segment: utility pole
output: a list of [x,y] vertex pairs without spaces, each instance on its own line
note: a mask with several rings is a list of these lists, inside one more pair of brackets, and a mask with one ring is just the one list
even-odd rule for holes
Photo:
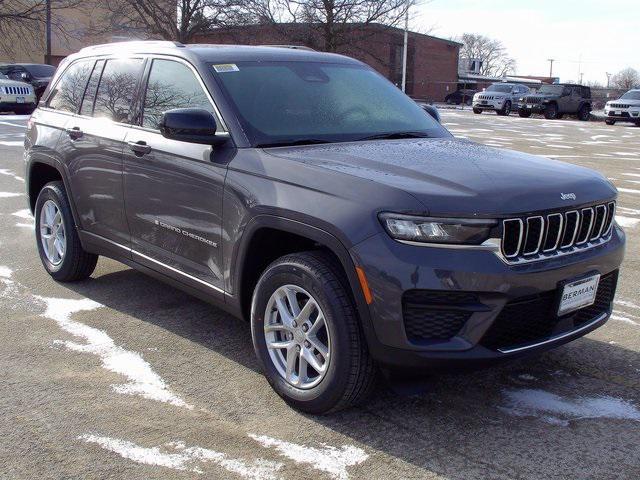
[[409,9],[411,0],[407,0],[406,10],[405,15],[404,42],[403,50],[402,71],[402,91],[406,93],[406,81],[407,73],[408,39],[408,31]]
[[46,47],[45,64],[51,64],[51,0],[46,0]]
[[553,64],[555,60],[551,58],[547,60],[550,62],[550,68],[549,77],[552,78],[553,78]]
[[612,75],[611,73],[607,72],[605,72],[605,73],[607,77],[607,88],[610,88],[610,78]]
[[584,84],[583,83],[584,72],[581,72],[580,75],[580,85]]

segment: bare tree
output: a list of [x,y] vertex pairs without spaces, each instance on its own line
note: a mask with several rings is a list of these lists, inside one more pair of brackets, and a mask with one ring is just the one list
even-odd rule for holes
[[190,43],[194,37],[215,27],[242,24],[248,17],[242,7],[245,0],[93,0],[96,7],[105,11],[106,21],[101,20],[94,25],[93,31],[97,33],[126,36],[136,38],[155,38]]
[[630,67],[624,69],[616,74],[611,78],[611,86],[621,89],[628,90],[640,86],[640,75],[638,71]]
[[459,40],[463,45],[460,52],[460,59],[477,59],[481,61],[480,74],[488,76],[499,77],[515,72],[516,65],[516,61],[509,56],[505,47],[500,41],[479,34],[465,33]]
[[373,34],[360,27],[372,24],[391,26],[399,26],[402,22],[408,7],[416,3],[403,0],[245,0],[248,12],[252,15],[255,23],[270,24],[293,43],[301,43],[321,50],[333,52],[339,51],[347,45],[352,46],[359,40],[358,32],[365,36]]
[[[45,41],[46,18],[47,0],[0,0],[0,48],[7,56],[11,57],[21,50],[30,50],[35,45],[43,46]],[[56,33],[58,38],[66,38],[71,35],[66,29],[61,17],[57,15],[61,10],[77,6],[82,0],[58,0],[49,4],[52,13],[51,24],[52,31]]]

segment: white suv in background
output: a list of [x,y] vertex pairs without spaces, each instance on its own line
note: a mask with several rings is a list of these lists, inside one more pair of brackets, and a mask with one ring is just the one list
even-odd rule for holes
[[473,96],[473,113],[480,114],[485,110],[494,110],[499,115],[509,115],[512,110],[518,110],[518,99],[530,92],[529,88],[524,85],[509,83],[495,83],[488,87],[485,91],[477,93]]
[[13,112],[16,114],[30,114],[36,107],[37,101],[34,90],[30,84],[11,80],[0,72],[0,112]]
[[607,102],[605,106],[605,122],[609,125],[614,125],[617,121],[624,122],[635,122],[637,126],[640,126],[640,89],[632,89],[625,93],[620,99]]

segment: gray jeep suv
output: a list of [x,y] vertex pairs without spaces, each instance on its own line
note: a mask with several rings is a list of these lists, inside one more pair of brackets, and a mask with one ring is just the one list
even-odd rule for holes
[[511,151],[499,150],[456,139],[433,118],[379,74],[361,62],[343,56],[292,48],[192,45],[163,42],[136,42],[87,48],[64,60],[30,121],[26,137],[27,193],[36,222],[37,246],[44,268],[57,281],[84,280],[92,274],[99,254],[113,258],[207,300],[238,317],[249,319],[257,360],[274,390],[294,407],[313,414],[333,411],[361,402],[372,389],[380,368],[400,367],[407,371],[440,367],[475,366],[543,351],[581,336],[608,321],[626,238],[614,220],[616,190],[606,178],[592,170]]
[[507,116],[514,110],[518,110],[520,106],[519,99],[530,92],[529,88],[524,85],[509,83],[497,83],[490,85],[485,91],[476,93],[473,98],[473,112],[480,115],[483,111],[490,110],[495,111],[498,115]]

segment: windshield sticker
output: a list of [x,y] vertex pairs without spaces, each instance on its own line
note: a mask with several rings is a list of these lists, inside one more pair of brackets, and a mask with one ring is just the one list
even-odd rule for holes
[[218,65],[213,65],[214,70],[219,73],[235,72],[239,70],[236,64],[216,64]]

